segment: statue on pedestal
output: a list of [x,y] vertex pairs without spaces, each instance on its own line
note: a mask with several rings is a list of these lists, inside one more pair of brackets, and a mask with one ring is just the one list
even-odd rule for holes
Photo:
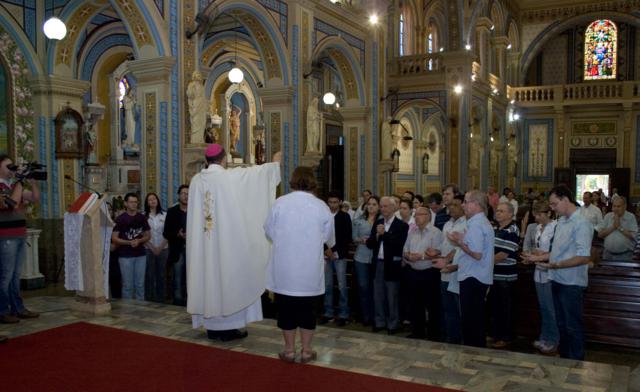
[[320,141],[320,137],[321,115],[318,109],[318,97],[314,97],[308,107],[307,112],[307,135],[306,154],[320,154],[320,149],[319,143]]
[[229,116],[229,131],[230,129],[229,140],[230,151],[233,157],[239,156],[237,152],[237,144],[240,138],[240,126],[241,124],[240,115],[242,111],[239,107],[233,106]]
[[123,98],[123,105],[125,113],[125,127],[126,135],[125,144],[130,145],[135,145],[135,131],[136,127],[135,110],[135,98],[131,88]]
[[191,132],[190,143],[204,143],[204,136],[207,124],[208,107],[203,84],[203,77],[199,71],[194,71],[192,75],[192,80],[189,82],[186,94],[188,99],[188,104],[191,128]]

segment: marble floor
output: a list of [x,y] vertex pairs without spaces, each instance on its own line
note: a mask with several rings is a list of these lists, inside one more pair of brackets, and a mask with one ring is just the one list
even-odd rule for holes
[[[550,391],[619,392],[640,390],[635,373],[628,366],[576,361],[544,356],[411,340],[401,337],[344,329],[319,326],[314,339],[314,347],[318,352],[318,359],[313,365],[345,370],[395,379],[440,386],[464,391]],[[42,296],[25,299],[28,308],[42,313],[39,319],[23,320],[16,325],[0,324],[0,334],[15,337],[79,321],[83,321],[203,345],[213,346],[275,358],[282,345],[282,336],[272,319],[248,325],[249,337],[240,341],[225,343],[207,340],[205,330],[192,330],[189,316],[182,307],[146,302],[113,301],[111,313],[107,316],[93,317],[70,311],[72,297]]]

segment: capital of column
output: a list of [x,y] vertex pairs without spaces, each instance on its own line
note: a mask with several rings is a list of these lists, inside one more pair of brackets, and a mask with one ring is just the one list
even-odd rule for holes
[[370,107],[366,106],[362,106],[360,107],[343,107],[339,109],[339,112],[342,116],[344,122],[351,121],[368,121],[370,113]]
[[283,105],[288,105],[292,103],[293,99],[293,94],[294,92],[292,87],[265,87],[258,90],[264,106]]
[[508,37],[506,36],[498,36],[500,37],[495,37],[491,39],[493,46],[499,49],[504,49],[511,43]]
[[492,21],[489,18],[485,17],[481,17],[477,19],[476,26],[476,31],[482,31],[489,32],[494,25]]
[[138,83],[156,83],[164,81],[169,81],[171,72],[176,61],[175,57],[168,56],[158,58],[129,61],[127,65],[128,70],[132,72]]
[[68,78],[52,75],[46,76],[36,76],[30,79],[33,95],[55,95],[64,96],[72,98],[81,99],[87,91],[89,91],[91,84],[87,81]]

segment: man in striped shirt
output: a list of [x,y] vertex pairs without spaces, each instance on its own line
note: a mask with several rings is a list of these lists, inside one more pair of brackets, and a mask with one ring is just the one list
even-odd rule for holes
[[17,323],[22,318],[31,318],[38,317],[37,313],[31,312],[24,307],[20,292],[20,275],[26,254],[26,222],[24,212],[24,201],[37,202],[40,196],[39,188],[33,179],[29,180],[31,191],[26,190],[22,180],[14,181],[15,173],[17,169],[10,158],[2,153],[0,157],[0,323]]
[[497,224],[495,231],[494,260],[494,281],[489,293],[488,300],[490,311],[490,335],[493,339],[491,346],[495,348],[504,348],[509,341],[513,340],[513,309],[514,283],[517,279],[517,251],[519,247],[519,230],[513,221],[514,211],[513,205],[508,202],[500,202],[497,206],[495,213]]

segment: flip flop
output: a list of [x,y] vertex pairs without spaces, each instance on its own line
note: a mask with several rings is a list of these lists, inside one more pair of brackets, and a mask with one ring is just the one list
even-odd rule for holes
[[279,359],[280,359],[286,362],[291,363],[295,362],[295,353],[293,350],[292,352],[282,351],[283,352],[279,352],[278,355]]
[[302,350],[301,353],[300,362],[304,364],[313,361],[317,359],[317,352],[312,350],[313,351],[306,351]]

